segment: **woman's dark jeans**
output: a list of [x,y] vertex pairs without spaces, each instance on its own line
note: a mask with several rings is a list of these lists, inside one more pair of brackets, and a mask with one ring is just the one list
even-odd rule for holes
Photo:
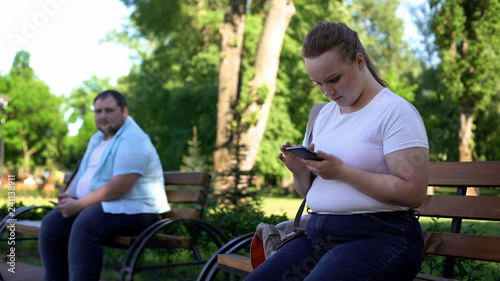
[[422,260],[423,238],[421,227],[412,211],[402,212],[350,215],[327,215],[313,214],[307,225],[306,234],[289,242],[281,248],[272,256],[258,267],[247,277],[244,281],[281,280],[308,280],[323,281],[327,280],[346,281],[368,280],[375,281],[398,281],[413,280],[414,276],[419,272]]
[[53,210],[44,216],[39,236],[39,249],[45,273],[44,281],[65,280],[99,280],[102,264],[102,243],[111,237],[117,235],[138,235],[149,226],[160,219],[160,214],[136,214],[132,215],[104,213],[100,203],[86,208],[77,215],[64,219],[59,211]]

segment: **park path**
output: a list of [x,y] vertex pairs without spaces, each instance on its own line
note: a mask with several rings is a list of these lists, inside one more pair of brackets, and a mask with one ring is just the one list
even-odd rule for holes
[[4,280],[7,281],[43,281],[43,267],[39,266],[28,264],[17,262],[16,264],[15,273],[10,272],[7,270],[11,267],[3,260],[0,264],[0,271]]

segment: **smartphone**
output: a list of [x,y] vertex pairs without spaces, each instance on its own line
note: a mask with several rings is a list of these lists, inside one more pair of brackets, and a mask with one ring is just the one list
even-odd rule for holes
[[286,147],[287,150],[304,159],[308,160],[323,161],[324,159],[317,156],[316,152],[315,152],[308,148],[301,145],[297,146],[289,147]]

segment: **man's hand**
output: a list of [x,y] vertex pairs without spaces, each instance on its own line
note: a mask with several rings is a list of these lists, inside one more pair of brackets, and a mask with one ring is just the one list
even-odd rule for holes
[[55,209],[59,211],[65,218],[71,217],[79,213],[83,208],[83,206],[81,205],[79,200],[75,199],[70,196],[64,195],[64,196],[60,196],[58,195],[59,202],[56,206],[55,204]]

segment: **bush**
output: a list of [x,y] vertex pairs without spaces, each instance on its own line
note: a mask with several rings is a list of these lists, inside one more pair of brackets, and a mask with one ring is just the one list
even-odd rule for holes
[[[41,220],[50,210],[42,208],[38,208],[36,209],[31,210],[28,212],[22,213],[21,218],[27,220]],[[6,217],[10,212],[9,208],[11,208],[10,204],[7,202],[0,207],[0,215],[2,219]],[[28,206],[30,205],[26,205],[21,201],[15,203],[15,209],[17,210],[24,206]]]
[[255,232],[256,226],[261,222],[265,222],[271,224],[276,224],[280,222],[288,220],[286,214],[266,216],[262,210],[260,210],[259,205],[252,205],[248,205],[231,207],[217,207],[207,212],[206,211],[205,219],[218,227],[227,235],[229,239],[232,239],[251,232]]

